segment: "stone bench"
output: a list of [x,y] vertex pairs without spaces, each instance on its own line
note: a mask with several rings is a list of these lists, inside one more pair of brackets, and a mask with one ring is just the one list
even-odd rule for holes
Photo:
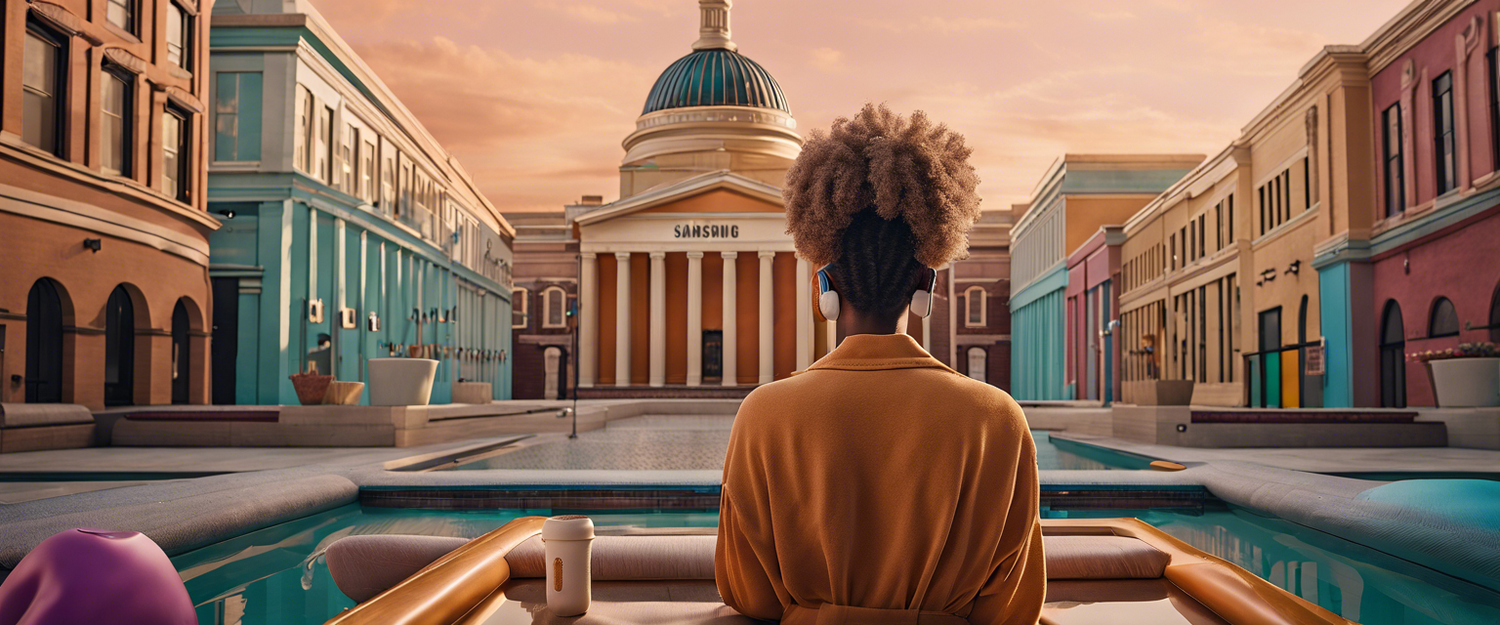
[[94,441],[95,420],[91,411],[84,406],[72,404],[46,404],[0,403],[0,453],[90,447]]

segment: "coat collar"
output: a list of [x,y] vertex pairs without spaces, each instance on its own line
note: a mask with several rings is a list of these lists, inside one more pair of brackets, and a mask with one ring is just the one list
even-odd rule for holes
[[908,334],[889,334],[883,335],[859,334],[846,337],[837,348],[808,367],[808,371],[821,369],[842,370],[883,370],[917,368],[938,368],[957,373],[933,357]]

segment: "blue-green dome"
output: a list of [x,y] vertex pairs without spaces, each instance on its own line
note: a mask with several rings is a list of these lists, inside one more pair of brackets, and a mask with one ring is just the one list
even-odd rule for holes
[[705,49],[692,52],[673,63],[659,77],[650,92],[642,114],[668,109],[701,106],[742,106],[777,109],[791,114],[784,94],[774,78],[760,65],[738,52],[725,49]]

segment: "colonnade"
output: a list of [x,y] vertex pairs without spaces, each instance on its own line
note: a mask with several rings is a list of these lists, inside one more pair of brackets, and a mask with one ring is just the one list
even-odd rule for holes
[[[600,364],[599,327],[601,316],[613,315],[614,339],[614,386],[631,386],[632,350],[645,348],[649,353],[648,385],[655,388],[667,385],[668,332],[683,332],[686,336],[686,386],[695,387],[704,385],[703,366],[703,261],[705,254],[718,254],[722,260],[722,317],[721,386],[737,386],[739,373],[738,280],[738,261],[741,254],[755,254],[758,261],[758,347],[756,384],[767,384],[775,379],[775,351],[776,286],[773,279],[773,264],[777,251],[686,251],[686,325],[668,328],[666,251],[649,251],[649,296],[649,346],[632,345],[631,327],[642,320],[632,319],[630,252],[613,252],[616,264],[613,311],[600,311],[599,252],[582,252],[580,281],[580,317],[579,386],[587,388],[596,385]],[[812,362],[815,350],[814,321],[809,302],[794,301],[796,335],[795,370],[803,370]],[[796,259],[796,294],[799,301],[809,288],[810,268],[806,260]],[[824,344],[832,345],[832,323],[827,323]]]

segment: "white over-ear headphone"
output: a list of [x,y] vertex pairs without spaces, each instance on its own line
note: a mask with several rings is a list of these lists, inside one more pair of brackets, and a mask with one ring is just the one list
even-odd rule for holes
[[936,271],[927,267],[926,271],[931,275],[926,289],[914,292],[910,306],[911,312],[922,318],[926,318],[930,316],[933,308],[933,292],[935,288],[936,280]]
[[[828,275],[829,266],[825,266],[817,272],[817,276],[819,292],[818,299],[818,309],[824,319],[831,321],[837,321],[840,311],[840,299],[838,293],[832,289],[831,281]],[[917,290],[913,295],[909,310],[923,319],[929,317],[933,308],[933,293],[937,278],[935,270],[928,268],[930,276],[926,290]]]
[[824,319],[828,321],[837,321],[840,310],[840,299],[838,293],[832,290],[830,279],[827,272],[831,265],[824,267],[817,272],[817,276],[819,292],[818,299],[818,309]]

